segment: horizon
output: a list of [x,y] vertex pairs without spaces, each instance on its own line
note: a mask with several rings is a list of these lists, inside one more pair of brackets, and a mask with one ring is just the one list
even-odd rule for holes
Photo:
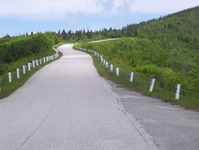
[[152,19],[157,19],[164,16],[195,7],[199,6],[199,0],[151,0],[150,2],[146,0],[80,0],[76,0],[72,1],[66,0],[56,0],[58,1],[50,0],[29,0],[28,2],[24,0],[18,0],[18,3],[14,0],[0,0],[0,18],[1,22],[0,27],[0,38],[7,35],[14,36],[19,36],[28,33],[32,32],[36,33],[41,32],[56,32],[65,30],[66,31],[72,30],[74,32],[79,30],[88,29],[93,31],[112,28],[115,29],[121,29],[121,28],[131,24],[138,24],[141,22],[145,22]]

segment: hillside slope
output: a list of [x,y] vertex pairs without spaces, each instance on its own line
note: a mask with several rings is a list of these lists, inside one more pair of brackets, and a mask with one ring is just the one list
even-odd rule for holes
[[160,66],[169,67],[175,72],[182,71],[186,75],[192,75],[194,76],[199,73],[199,61],[198,57],[199,53],[199,7],[194,8],[183,11],[161,18],[157,20],[153,20],[136,25],[132,25],[125,27],[122,31],[125,36],[131,36],[136,37],[145,38],[151,42],[159,45],[158,50],[160,51],[163,58],[160,58],[160,60],[165,59],[164,62],[159,63]]
[[150,77],[155,77],[160,84],[162,88],[167,89],[165,90],[173,91],[174,85],[178,83],[182,85],[182,94],[187,95],[198,95],[199,83],[199,25],[199,6],[191,9],[183,11],[161,18],[157,20],[152,20],[135,25],[130,25],[122,29],[119,33],[132,38],[125,38],[115,41],[109,41],[101,43],[86,43],[82,44],[83,47],[96,50],[101,53],[104,57],[112,63],[127,71],[131,71],[131,70],[142,73]]

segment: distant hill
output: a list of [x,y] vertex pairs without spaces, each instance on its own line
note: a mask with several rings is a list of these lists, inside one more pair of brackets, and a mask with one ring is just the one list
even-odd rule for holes
[[155,19],[135,25],[130,25],[122,29],[122,32],[125,36],[145,38],[159,45],[160,51],[162,51],[162,55],[166,51],[167,55],[164,59],[174,60],[172,61],[174,62],[165,64],[160,64],[160,66],[170,67],[173,71],[177,72],[183,70],[184,74],[187,75],[192,73],[195,74],[196,72],[199,73],[199,16],[199,7],[197,7],[186,10],[160,18],[156,20]]
[[154,77],[159,81],[162,87],[168,89],[172,90],[174,84],[181,83],[184,90],[183,93],[188,93],[188,89],[191,90],[198,91],[199,85],[199,7],[193,8],[163,17],[138,24],[129,25],[121,30],[115,30],[109,31],[108,35],[116,35],[120,37],[124,36],[130,38],[123,38],[119,40],[103,42],[104,43],[92,43],[94,44],[87,43],[82,46],[87,48],[96,50],[102,54],[105,58],[115,65],[128,71],[133,70],[142,73],[146,74],[147,76]]
[[199,6],[193,8],[182,11],[157,19],[153,19],[149,21],[140,23],[141,24],[127,25],[129,26],[123,28],[122,31],[123,35],[126,36],[143,37],[151,39],[161,39],[161,40],[174,38],[174,39],[187,43],[191,43],[191,41],[194,45],[192,46],[196,46],[196,42],[199,42]]

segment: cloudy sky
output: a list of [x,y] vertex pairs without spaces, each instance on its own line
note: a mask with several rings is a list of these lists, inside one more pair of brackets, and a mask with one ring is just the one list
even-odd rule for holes
[[0,0],[0,37],[4,36],[8,34],[12,36],[31,32],[31,31],[35,32],[56,31],[65,29],[66,31],[70,30],[77,31],[75,30],[88,29],[97,30],[110,27],[120,29],[120,28],[129,24],[137,23],[169,14],[199,5],[199,0]]

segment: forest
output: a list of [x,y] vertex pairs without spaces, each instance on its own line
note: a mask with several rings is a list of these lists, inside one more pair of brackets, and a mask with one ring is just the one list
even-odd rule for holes
[[[100,39],[107,38],[130,37],[134,37],[147,38],[151,40],[154,40],[159,39],[165,41],[165,47],[167,46],[169,48],[173,46],[175,46],[175,42],[180,41],[186,44],[187,43],[193,43],[195,48],[197,47],[198,49],[198,45],[196,45],[199,40],[198,34],[199,12],[199,6],[192,8],[179,12],[162,17],[137,24],[131,24],[121,28],[122,29],[115,29],[111,28],[107,29],[105,28],[101,30],[96,30],[94,31],[89,29],[89,28],[73,32],[72,30],[66,31],[65,29],[61,31],[59,29],[58,34],[58,35],[67,41],[71,41],[76,42],[80,40],[87,40]],[[166,42],[169,42],[168,45]],[[177,41],[172,41],[175,40]]]

